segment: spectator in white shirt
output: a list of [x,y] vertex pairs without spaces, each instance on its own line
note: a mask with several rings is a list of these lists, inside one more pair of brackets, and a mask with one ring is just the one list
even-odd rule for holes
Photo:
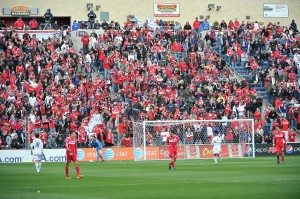
[[37,100],[34,94],[31,93],[31,96],[29,98],[29,104],[33,107],[34,107],[37,101]]

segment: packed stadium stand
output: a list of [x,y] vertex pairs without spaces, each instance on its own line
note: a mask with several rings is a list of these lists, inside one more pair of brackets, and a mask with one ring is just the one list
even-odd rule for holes
[[[236,21],[216,23],[200,28],[197,19],[183,25],[178,23],[158,21],[151,24],[147,22],[143,23],[129,22],[121,27],[118,22],[99,23],[99,29],[93,30],[94,26],[88,25],[74,24],[70,27],[60,27],[56,30],[15,30],[19,27],[5,27],[0,33],[0,70],[1,74],[0,107],[1,126],[0,135],[0,149],[19,148],[28,148],[35,132],[39,133],[46,148],[64,147],[64,140],[72,130],[78,132],[80,147],[88,147],[90,137],[95,134],[107,146],[122,145],[122,137],[131,138],[134,122],[146,120],[231,119],[254,118],[255,131],[259,132],[260,138],[257,142],[272,143],[272,130],[278,126],[286,132],[286,137],[289,142],[295,142],[300,126],[299,81],[300,69],[300,37],[295,20],[283,26],[275,22],[263,25],[256,22],[248,23]],[[114,140],[107,139],[106,135],[114,133]]]

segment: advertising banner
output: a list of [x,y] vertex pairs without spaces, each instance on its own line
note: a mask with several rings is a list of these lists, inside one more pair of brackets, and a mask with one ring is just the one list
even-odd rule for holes
[[30,150],[0,150],[0,163],[18,163],[27,162],[31,162],[31,154]]
[[[106,160],[133,160],[133,148],[131,147],[123,147],[121,148],[103,148],[102,151],[102,155],[105,161]],[[78,160],[81,161],[91,161],[91,160],[95,161],[97,158],[96,150],[91,148],[84,148],[78,150]],[[80,152],[81,156],[80,154],[79,156],[79,150],[83,150]]]
[[264,16],[264,17],[269,18],[269,17],[276,18],[285,18],[289,17],[289,9],[288,4],[264,4],[263,10]]
[[178,3],[154,3],[154,16],[157,17],[180,17],[180,4]]
[[[274,146],[271,144],[255,144],[255,156],[275,156],[276,152],[276,147],[272,147]],[[300,143],[288,143],[286,147],[285,148],[285,155],[300,155]]]
[[[171,158],[169,156],[169,150],[168,146],[160,146],[159,149],[159,159],[167,159]],[[181,147],[177,147],[177,159],[183,159],[184,157],[185,148],[183,146]]]
[[[150,147],[146,147],[146,159],[149,160],[155,160],[159,159],[159,147],[158,147],[148,146]],[[134,148],[133,155],[135,160],[144,160],[144,148],[142,147],[136,147],[138,148]]]
[[11,11],[11,15],[14,16],[29,16],[31,12],[29,8],[25,6],[16,6],[12,8]]
[[190,146],[186,146],[186,154],[188,159],[195,159],[200,158],[200,150],[198,146],[192,145],[188,145]]
[[[213,155],[213,145],[201,145],[199,146],[200,148],[200,158],[211,158],[215,157]],[[221,146],[221,150],[220,154],[222,158],[226,158],[229,157],[228,146],[227,144]]]

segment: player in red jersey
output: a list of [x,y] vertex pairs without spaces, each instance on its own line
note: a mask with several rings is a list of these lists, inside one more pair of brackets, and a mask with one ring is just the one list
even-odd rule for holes
[[66,164],[65,169],[66,175],[66,179],[70,179],[69,174],[69,166],[71,161],[73,161],[75,164],[75,166],[77,174],[77,178],[83,178],[83,175],[80,175],[80,171],[79,164],[77,158],[77,144],[76,133],[73,131],[72,131],[69,137],[66,138],[66,144],[65,142],[66,150]]
[[279,165],[279,156],[281,153],[282,160],[282,164],[284,164],[284,148],[286,145],[285,133],[278,127],[277,126],[275,131],[274,129],[273,142],[273,146],[275,147],[276,145],[276,150],[277,162]]
[[171,158],[171,162],[169,164],[169,169],[175,169],[175,164],[177,156],[177,145],[179,142],[180,141],[177,135],[174,135],[174,130],[172,130],[170,131],[170,135],[171,136],[167,137],[166,144],[169,145],[169,157]]

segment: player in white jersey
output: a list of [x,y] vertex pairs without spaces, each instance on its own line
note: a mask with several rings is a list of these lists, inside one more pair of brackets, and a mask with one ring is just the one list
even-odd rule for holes
[[41,140],[40,138],[39,140],[39,133],[36,133],[35,136],[36,137],[31,144],[31,154],[33,155],[34,159],[37,172],[40,173],[41,166],[41,162],[43,154],[43,144]]
[[222,138],[218,135],[218,131],[215,130],[214,132],[214,136],[212,140],[212,144],[215,146],[213,146],[214,160],[216,166],[218,163],[217,159],[219,158],[220,163],[221,162],[220,151],[221,153],[221,148]]

